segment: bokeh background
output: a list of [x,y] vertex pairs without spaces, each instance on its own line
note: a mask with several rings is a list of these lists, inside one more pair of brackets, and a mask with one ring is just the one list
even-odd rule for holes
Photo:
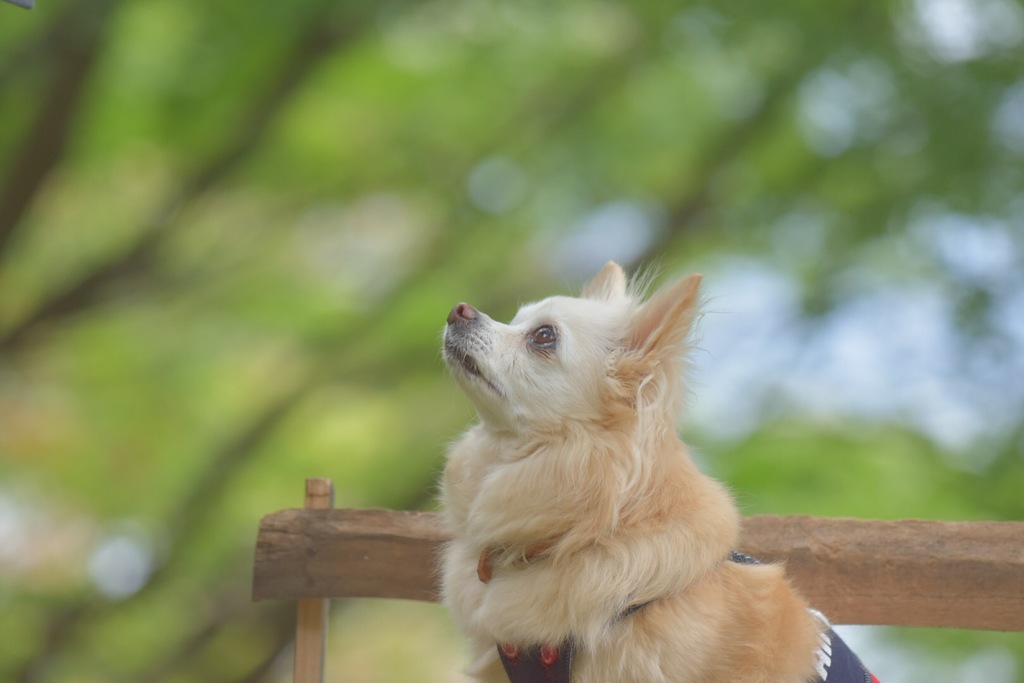
[[[962,520],[1024,519],[1024,6],[1015,0],[635,1],[444,0],[365,2],[309,0],[40,0],[34,12],[0,4],[0,679],[15,682],[272,682],[289,680],[292,605],[249,601],[252,551],[260,515],[301,504],[305,476],[332,477],[339,505],[430,509],[446,443],[473,419],[472,409],[446,376],[437,350],[446,312],[462,299],[506,320],[523,301],[576,289],[608,258],[661,276],[703,271],[707,297],[684,432],[704,470],[731,483],[745,512]],[[446,615],[436,604],[335,601],[328,679],[358,682],[459,681],[461,650]],[[854,627],[843,631],[884,682],[1003,683],[1024,680],[1024,634]]]

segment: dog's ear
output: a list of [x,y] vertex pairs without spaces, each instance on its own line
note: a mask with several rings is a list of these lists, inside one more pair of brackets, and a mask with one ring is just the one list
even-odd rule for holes
[[627,279],[625,273],[617,263],[609,261],[593,279],[582,288],[581,298],[604,300],[610,300],[626,297]]
[[663,287],[638,309],[631,323],[629,349],[639,352],[642,357],[655,361],[670,357],[679,357],[699,310],[699,287],[702,275],[693,274]]

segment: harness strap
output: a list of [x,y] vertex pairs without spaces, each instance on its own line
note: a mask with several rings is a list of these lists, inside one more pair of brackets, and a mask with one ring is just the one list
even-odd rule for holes
[[558,646],[538,645],[527,648],[520,648],[514,645],[498,644],[498,654],[511,683],[569,683],[572,679],[572,668],[575,652],[574,640],[568,639]]

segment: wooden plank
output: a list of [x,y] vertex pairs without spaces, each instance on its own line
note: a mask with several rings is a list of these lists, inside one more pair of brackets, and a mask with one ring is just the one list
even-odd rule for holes
[[[304,597],[298,600],[293,675],[293,683],[323,683],[329,601],[326,597]],[[329,511],[333,506],[334,489],[331,480],[320,478],[306,479],[305,510]]]
[[[1024,522],[943,522],[914,520],[892,521],[761,516],[745,518],[740,550],[767,561],[786,562],[788,575],[813,605],[839,624],[882,624],[1024,631]],[[341,510],[321,512],[285,510],[264,517],[257,540],[253,599],[291,599],[315,596],[344,597],[387,597],[426,600],[437,600],[437,552],[447,538],[437,514],[378,510]]]
[[948,522],[913,520],[889,521],[766,516],[746,518],[740,547],[750,554],[771,561],[784,562],[791,580],[808,600],[837,623],[951,627],[1013,631],[1024,631],[1024,522]]
[[389,597],[419,600],[437,600],[434,571],[437,547],[447,539],[437,514],[382,510],[305,511],[300,509],[289,509],[268,515],[262,520],[257,542],[254,581],[254,599],[290,599],[315,596],[338,597]]

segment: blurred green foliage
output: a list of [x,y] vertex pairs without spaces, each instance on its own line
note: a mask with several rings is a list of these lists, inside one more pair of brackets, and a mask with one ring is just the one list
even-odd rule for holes
[[[445,375],[436,349],[445,314],[460,299],[507,320],[521,301],[578,287],[606,258],[668,274],[701,269],[711,291],[687,435],[705,469],[729,482],[746,512],[954,519],[1024,519],[1024,267],[1024,80],[1020,69],[1024,8],[1014,0],[917,0],[706,4],[665,2],[444,0],[415,3],[41,0],[33,12],[0,5],[0,633],[0,681],[262,681],[287,679],[291,606],[248,602],[252,545],[260,515],[299,503],[305,476],[333,477],[340,506],[430,507],[446,444],[472,419],[472,410]],[[439,607],[337,602],[329,676],[350,681],[457,680],[458,642]],[[875,630],[863,655],[884,680],[968,681],[1024,681],[1021,634]]]

